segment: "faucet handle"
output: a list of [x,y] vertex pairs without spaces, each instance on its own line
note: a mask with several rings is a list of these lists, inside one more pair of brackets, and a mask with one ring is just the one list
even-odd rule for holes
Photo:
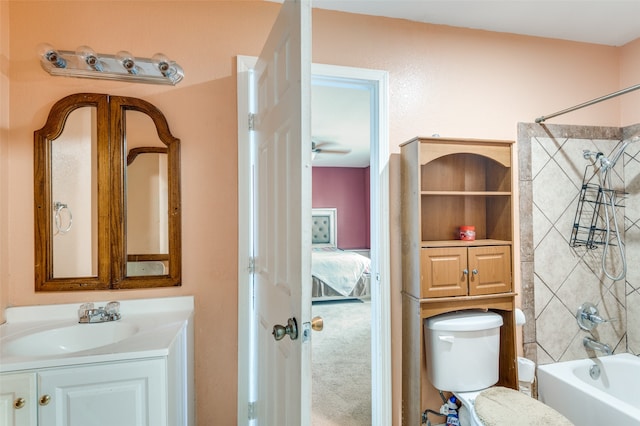
[[94,308],[94,303],[92,302],[87,302],[89,303],[84,303],[79,306],[78,311],[78,317],[80,318],[84,316],[86,316],[87,311]]
[[107,303],[104,308],[105,311],[110,321],[118,320],[121,318],[120,309],[120,303],[116,301],[112,301],[112,302]]
[[110,314],[115,313],[119,313],[120,305],[120,303],[116,301],[112,301],[108,303],[107,303],[104,308],[106,312]]
[[580,328],[587,331],[590,331],[597,327],[597,325],[603,323],[613,321],[605,319],[600,316],[597,308],[591,303],[585,301],[578,309],[576,316],[577,321]]

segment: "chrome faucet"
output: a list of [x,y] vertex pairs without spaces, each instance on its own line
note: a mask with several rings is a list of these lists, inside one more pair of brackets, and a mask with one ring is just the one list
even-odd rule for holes
[[606,355],[612,355],[613,351],[610,345],[602,343],[590,337],[587,336],[583,338],[583,344],[585,348],[593,350],[602,352]]
[[605,319],[600,316],[597,308],[592,304],[588,302],[584,302],[578,309],[576,314],[576,318],[579,326],[582,330],[590,331],[597,327],[597,325],[610,321]]
[[120,302],[109,302],[103,307],[95,308],[93,303],[85,303],[80,306],[78,311],[79,323],[98,323],[118,320],[122,317],[119,311]]

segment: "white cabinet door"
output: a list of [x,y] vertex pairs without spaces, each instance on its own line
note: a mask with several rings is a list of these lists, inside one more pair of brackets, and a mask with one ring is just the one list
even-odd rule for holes
[[[167,426],[167,409],[166,364],[165,359],[152,359],[149,360],[46,370],[38,372],[38,399],[41,403],[39,409],[39,426]],[[41,404],[47,395],[51,398],[46,405]]]
[[37,426],[36,380],[36,373],[18,373],[14,374],[4,374],[0,375],[0,426]]

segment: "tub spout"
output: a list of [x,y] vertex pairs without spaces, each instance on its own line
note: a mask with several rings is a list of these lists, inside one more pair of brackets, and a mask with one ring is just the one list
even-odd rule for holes
[[602,352],[607,355],[612,355],[613,351],[610,345],[602,343],[588,336],[583,338],[583,344],[585,348],[593,350]]

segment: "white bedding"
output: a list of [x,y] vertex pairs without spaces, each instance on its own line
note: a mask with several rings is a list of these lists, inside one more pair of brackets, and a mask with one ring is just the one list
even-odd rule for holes
[[312,255],[312,275],[329,285],[337,292],[344,296],[349,296],[363,275],[370,273],[370,259],[357,253],[335,249],[333,250],[324,249],[320,250],[313,250]]

